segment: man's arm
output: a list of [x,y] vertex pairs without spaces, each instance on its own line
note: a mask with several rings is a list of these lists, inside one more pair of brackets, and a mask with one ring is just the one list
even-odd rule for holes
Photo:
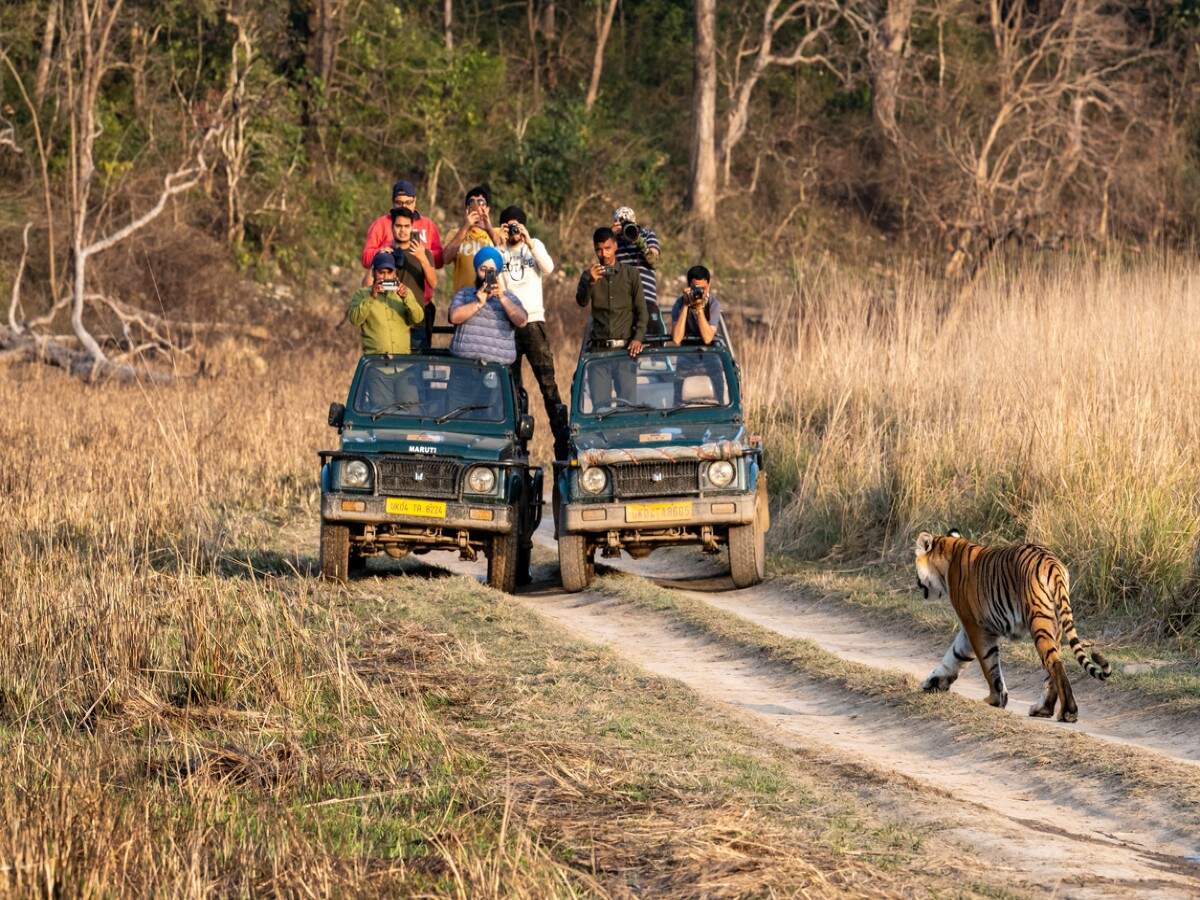
[[683,343],[686,327],[686,320],[688,312],[687,302],[681,303],[677,302],[673,318],[671,338],[672,342],[678,345]]
[[645,338],[649,315],[644,295],[644,291],[640,275],[637,269],[633,267],[627,267],[626,270],[633,281],[634,325],[632,341],[643,343]]
[[414,292],[408,291],[404,296],[402,300],[402,316],[409,325],[416,325],[423,322],[425,314],[424,306],[421,300],[418,300]]
[[639,236],[638,244],[648,268],[652,269],[656,269],[660,256],[661,249],[656,233],[652,230],[646,227]]
[[554,264],[543,242],[537,239],[532,239],[530,243],[530,251],[539,272],[543,276],[551,273],[554,269]]
[[362,251],[361,262],[364,268],[370,269],[375,253],[379,250],[391,245],[392,231],[390,216],[381,216],[372,222],[368,230]]
[[592,283],[589,271],[585,270],[580,277],[576,293],[576,301],[579,306],[584,307],[588,305],[590,298],[590,288]]
[[716,329],[708,320],[704,305],[696,308],[694,314],[696,318],[698,330],[703,341],[706,345],[711,344],[716,335]]
[[528,319],[527,313],[520,301],[516,296],[509,291],[505,291],[500,294],[500,300],[502,307],[513,326],[517,328],[523,327],[527,323]]
[[421,251],[413,254],[418,260],[423,272],[426,283],[432,288],[436,288],[437,282],[437,274],[435,270],[434,265],[425,249],[423,244],[420,244]]
[[440,269],[444,268],[444,260],[443,249],[439,230],[435,223],[426,218],[430,237],[429,246],[432,262],[435,268]]
[[448,314],[448,320],[453,325],[459,325],[467,321],[480,311],[486,302],[486,296],[481,300],[479,292],[472,288],[468,287],[462,289],[454,295]]
[[361,326],[368,318],[370,311],[370,306],[373,301],[372,293],[367,289],[361,288],[353,293],[348,313],[349,321],[356,326]]

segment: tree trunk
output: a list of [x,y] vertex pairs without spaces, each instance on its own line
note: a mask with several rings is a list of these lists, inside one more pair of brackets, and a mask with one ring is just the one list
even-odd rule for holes
[[872,70],[873,90],[873,109],[874,117],[889,139],[894,141],[897,135],[896,114],[900,77],[902,69],[903,52],[915,6],[915,0],[888,0],[885,14],[876,32],[871,36],[869,56]]
[[602,12],[598,9],[596,44],[589,87],[585,101],[585,110],[590,111],[597,99],[603,67],[605,49],[609,36],[618,0],[609,0],[607,9]]
[[443,30],[445,47],[447,51],[453,51],[454,46],[453,31],[453,0],[444,0],[443,7]]
[[691,180],[689,205],[694,216],[704,226],[715,223],[716,186],[717,172],[715,135],[716,101],[715,0],[697,0],[695,6],[696,28],[694,60],[693,121],[691,152]]
[[59,13],[59,0],[53,0],[49,5],[43,33],[42,43],[36,75],[34,90],[34,97],[36,105],[40,108],[43,102],[48,83]]

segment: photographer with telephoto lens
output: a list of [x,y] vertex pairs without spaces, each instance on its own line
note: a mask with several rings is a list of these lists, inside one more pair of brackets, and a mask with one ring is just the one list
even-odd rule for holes
[[695,265],[686,272],[687,286],[682,295],[676,299],[672,311],[672,324],[671,339],[676,344],[682,344],[685,339],[698,339],[709,345],[715,339],[720,321],[721,311],[719,299],[711,291],[711,273],[704,265]]
[[509,206],[499,216],[501,232],[505,239],[500,249],[505,261],[505,274],[509,288],[520,300],[528,316],[527,324],[516,329],[516,343],[517,357],[511,368],[517,386],[522,387],[522,359],[527,359],[540,389],[555,444],[555,459],[565,459],[568,449],[568,412],[561,399],[556,382],[553,355],[546,332],[543,287],[543,278],[554,270],[554,263],[542,241],[529,235],[525,211],[520,206]]
[[654,231],[637,223],[634,209],[624,206],[617,209],[613,215],[613,231],[617,239],[617,259],[624,264],[635,267],[641,278],[646,304],[657,306],[657,283],[655,270],[659,261],[661,249],[659,241]]

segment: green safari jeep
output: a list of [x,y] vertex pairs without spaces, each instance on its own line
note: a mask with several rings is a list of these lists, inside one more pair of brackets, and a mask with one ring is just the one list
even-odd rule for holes
[[661,546],[693,544],[714,555],[728,548],[730,575],[738,588],[756,584],[764,577],[764,536],[770,521],[761,440],[748,436],[741,408],[739,369],[723,331],[712,345],[693,343],[669,347],[663,338],[649,342],[636,360],[620,349],[581,353],[573,380],[570,459],[555,462],[555,518],[562,583],[569,592],[585,589],[593,577],[595,553],[614,558],[623,551],[639,559]]
[[321,451],[321,506],[320,565],[323,576],[342,581],[369,556],[383,553],[395,558],[437,550],[457,551],[463,559],[474,560],[481,551],[488,560],[488,584],[511,593],[519,583],[528,583],[532,536],[541,519],[542,469],[529,466],[528,443],[533,433],[533,419],[525,411],[525,393],[516,389],[507,366],[457,358],[440,349],[408,355],[364,355],[358,363],[345,405],[335,403],[330,406],[329,424],[339,430],[341,449]]

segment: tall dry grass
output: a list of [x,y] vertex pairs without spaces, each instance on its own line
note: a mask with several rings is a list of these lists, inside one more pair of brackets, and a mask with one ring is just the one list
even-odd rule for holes
[[742,337],[751,419],[766,437],[772,486],[781,506],[775,538],[783,548],[812,557],[904,557],[917,531],[955,527],[981,541],[1032,539],[1056,549],[1070,565],[1077,607],[1114,616],[1151,633],[1195,634],[1200,626],[1200,456],[1200,279],[1194,266],[1178,260],[1127,263],[1081,259],[1052,265],[995,265],[959,298],[919,273],[900,274],[887,289],[876,280],[822,270],[807,275],[800,291],[771,310],[772,330],[757,340]]

